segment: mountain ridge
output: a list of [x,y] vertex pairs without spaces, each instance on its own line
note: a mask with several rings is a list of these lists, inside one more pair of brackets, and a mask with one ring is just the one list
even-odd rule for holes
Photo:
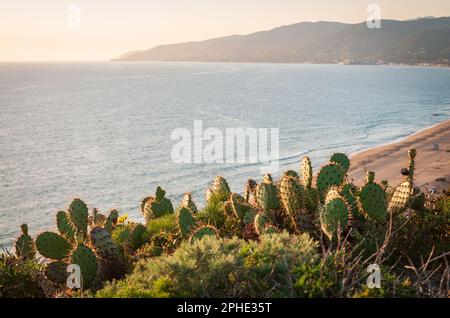
[[389,63],[412,64],[425,63],[450,65],[450,17],[431,18],[427,17],[414,20],[381,20],[381,29],[369,29],[365,22],[351,24],[347,23],[326,21],[310,22],[301,22],[243,35],[237,34],[203,40],[160,45],[147,50],[127,52],[112,61],[186,61],[231,62],[281,62],[304,63],[337,63],[360,64],[385,64]]

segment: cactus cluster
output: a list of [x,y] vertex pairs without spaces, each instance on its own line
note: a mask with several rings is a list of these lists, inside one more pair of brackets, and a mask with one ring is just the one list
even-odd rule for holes
[[[56,221],[59,234],[57,233],[48,231],[40,233],[36,238],[35,244],[38,252],[43,256],[51,260],[47,265],[46,270],[47,277],[52,281],[56,283],[63,283],[67,277],[66,269],[69,264],[75,264],[79,266],[82,274],[82,288],[90,288],[96,278],[100,280],[119,277],[124,273],[125,267],[124,260],[121,255],[117,246],[112,241],[109,231],[104,227],[98,226],[92,227],[89,233],[88,228],[89,222],[93,225],[102,223],[106,226],[108,218],[112,222],[117,219],[114,212],[107,218],[102,218],[95,214],[91,219],[86,205],[81,199],[74,199],[69,207],[68,212],[62,211],[57,213]],[[114,264],[117,270],[113,276],[107,274],[108,270],[108,264]]]
[[[172,204],[161,187],[157,187],[155,195],[144,199],[141,203],[141,210],[147,225],[127,221],[126,217],[119,218],[118,210],[113,210],[106,216],[93,209],[90,215],[87,205],[81,199],[74,199],[66,211],[59,211],[56,215],[56,225],[58,232],[47,231],[39,234],[34,242],[28,232],[28,226],[21,225],[22,233],[15,242],[16,256],[24,258],[35,258],[36,251],[49,260],[46,265],[46,275],[52,282],[63,284],[67,278],[67,265],[79,264],[83,279],[83,288],[95,288],[101,281],[122,276],[126,272],[127,257],[136,256],[139,250],[152,249],[161,240],[175,246],[183,240],[193,242],[207,235],[220,236],[237,236],[257,240],[260,235],[278,232],[284,229],[296,233],[321,231],[332,243],[347,233],[366,246],[379,245],[384,237],[388,212],[399,211],[409,206],[414,207],[422,205],[423,194],[414,185],[415,159],[416,151],[412,149],[409,153],[409,164],[404,181],[396,190],[388,205],[387,194],[388,183],[376,184],[374,172],[367,172],[365,185],[359,187],[348,181],[347,175],[350,165],[350,159],[342,153],[334,154],[314,177],[311,161],[307,156],[302,159],[299,173],[292,170],[286,171],[279,180],[274,181],[270,174],[265,175],[259,184],[249,178],[242,195],[231,191],[227,181],[221,176],[216,177],[207,192],[205,209],[199,210],[190,193],[185,193],[180,205],[175,212]],[[159,234],[167,229],[170,234],[163,238]]]

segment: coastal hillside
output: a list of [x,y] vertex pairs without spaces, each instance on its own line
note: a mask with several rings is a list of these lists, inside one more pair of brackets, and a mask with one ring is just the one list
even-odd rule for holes
[[354,24],[349,24],[334,22],[304,22],[246,35],[234,35],[216,38],[198,42],[189,42],[157,46],[148,50],[126,53],[114,60],[119,61],[200,61],[233,62],[282,62],[305,63],[352,63],[356,64],[397,63],[414,64],[419,63],[450,64],[450,16],[440,18],[425,18],[405,21],[383,20],[381,29],[369,29],[365,22]]

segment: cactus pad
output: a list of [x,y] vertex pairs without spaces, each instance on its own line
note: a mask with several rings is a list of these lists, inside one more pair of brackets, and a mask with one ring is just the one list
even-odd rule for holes
[[148,222],[153,219],[158,218],[164,215],[174,213],[173,207],[171,201],[165,197],[165,191],[161,188],[157,186],[156,194],[154,198],[152,197],[147,200],[144,206],[143,210],[146,221]]
[[197,240],[201,239],[206,236],[217,236],[217,229],[216,229],[212,226],[207,225],[204,225],[200,226],[194,230],[190,238],[190,241],[191,243]]
[[284,171],[283,178],[288,177],[294,178],[295,179],[298,181],[300,181],[299,175],[297,174],[298,173],[292,170],[289,170],[285,172]]
[[317,176],[317,188],[319,195],[320,201],[324,201],[326,194],[330,187],[335,186],[339,186],[343,181],[345,173],[339,165],[331,163],[322,167]]
[[335,188],[331,188],[326,197],[325,202],[320,212],[320,217],[321,227],[323,231],[327,236],[330,240],[338,238],[338,232],[343,230],[347,224],[348,220],[348,208],[347,204],[343,198]]
[[244,199],[243,197],[238,194],[234,193],[233,192],[230,196],[229,201],[231,207],[234,215],[240,220],[243,221],[245,217],[246,213],[248,213],[251,208]]
[[361,221],[364,221],[364,216],[361,211],[359,207],[357,198],[355,196],[351,185],[349,184],[345,184],[340,192],[341,196],[344,198],[348,205],[350,209],[350,212],[353,217],[355,217]]
[[21,227],[22,233],[18,238],[15,243],[15,252],[17,257],[22,257],[25,259],[32,259],[35,257],[36,251],[34,242],[30,235],[28,233],[28,227],[26,224],[22,224]]
[[115,245],[110,235],[106,229],[100,227],[96,227],[91,230],[90,235],[91,241],[95,248],[98,254],[104,257],[108,257],[115,258],[118,254],[117,245]]
[[387,217],[387,203],[386,194],[382,187],[375,183],[367,183],[361,190],[359,194],[359,198],[360,206],[361,210],[369,217],[378,222],[385,222]]
[[255,216],[254,221],[254,227],[257,234],[260,235],[264,233],[264,228],[270,224],[268,217],[264,214],[263,213],[259,213]]
[[266,175],[264,179],[263,183],[257,186],[256,191],[256,200],[259,207],[266,211],[273,210],[277,210],[280,208],[280,204],[278,196],[278,190],[276,186],[272,183],[270,175]]
[[311,161],[309,157],[305,156],[302,160],[301,165],[301,170],[303,185],[306,188],[311,188],[313,176]]
[[45,272],[48,279],[53,282],[57,284],[64,284],[67,280],[68,275],[67,270],[67,264],[61,261],[55,261],[48,263],[46,266]]
[[67,257],[72,247],[70,243],[63,237],[55,233],[51,232],[43,232],[37,236],[36,241],[36,247],[39,253],[43,256],[47,258],[58,260],[62,259]]
[[79,266],[81,271],[82,279],[82,287],[88,289],[97,272],[97,262],[96,257],[92,250],[85,246],[80,244],[73,252],[71,256],[71,264],[75,264]]
[[285,176],[282,180],[280,186],[280,194],[282,203],[285,210],[294,220],[296,216],[300,211],[302,207],[302,203],[303,199],[302,198],[303,194],[302,187],[295,178]]
[[70,218],[72,222],[80,233],[86,234],[87,232],[88,218],[88,209],[85,203],[81,200],[77,198],[73,200],[69,207],[69,212]]
[[74,226],[68,213],[63,211],[59,211],[57,214],[56,219],[57,227],[61,235],[70,241],[74,241],[75,237],[75,234],[77,230],[75,226]]
[[183,207],[179,210],[178,215],[178,225],[182,235],[185,238],[189,237],[190,234],[195,226],[196,222],[191,212],[188,208],[184,207]]
[[411,192],[413,188],[413,184],[409,181],[405,181],[395,190],[394,195],[393,195],[389,204],[389,211],[394,212],[400,211],[404,209],[408,206],[411,196]]
[[182,203],[182,207],[188,208],[193,214],[197,213],[197,207],[194,201],[193,201],[191,193],[185,193],[183,197]]
[[350,160],[345,154],[341,153],[335,153],[335,155],[334,153],[330,159],[330,162],[338,164],[346,174],[350,166]]

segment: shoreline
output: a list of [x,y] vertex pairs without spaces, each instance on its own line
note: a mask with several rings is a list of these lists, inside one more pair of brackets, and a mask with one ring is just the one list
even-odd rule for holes
[[[438,192],[450,188],[450,119],[419,130],[414,133],[399,140],[364,150],[356,152],[350,155],[351,165],[348,175],[356,184],[360,185],[365,182],[365,171],[374,171],[376,174],[376,182],[380,182],[388,179],[390,186],[396,186],[402,181],[403,177],[400,173],[400,169],[408,166],[408,157],[407,153],[410,148],[416,148],[418,152],[416,159],[416,171],[415,175],[416,183],[424,190],[429,189],[434,186]],[[439,144],[439,150],[433,150],[433,144]]]

